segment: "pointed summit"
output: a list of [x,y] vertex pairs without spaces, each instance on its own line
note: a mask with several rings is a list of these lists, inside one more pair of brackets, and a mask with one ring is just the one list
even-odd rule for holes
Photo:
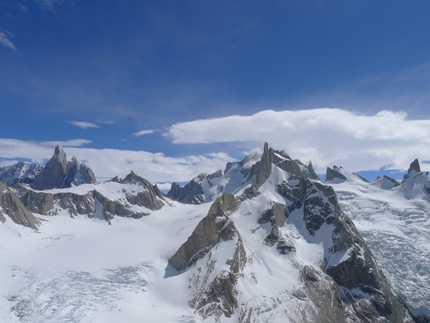
[[57,188],[64,188],[71,187],[73,183],[75,185],[85,183],[91,183],[96,181],[93,171],[89,167],[84,164],[79,162],[74,156],[70,162],[67,162],[66,154],[60,145],[57,145],[51,158],[40,173],[35,179],[33,184],[33,188],[39,190],[43,190]]
[[39,190],[50,189],[57,187],[66,173],[67,171],[67,160],[66,155],[64,151],[59,144],[55,148],[54,154],[51,158],[47,163],[42,171],[36,178],[32,187]]
[[413,170],[419,173],[421,172],[420,165],[418,159],[415,159],[410,165],[409,170],[408,168],[408,173],[409,173]]

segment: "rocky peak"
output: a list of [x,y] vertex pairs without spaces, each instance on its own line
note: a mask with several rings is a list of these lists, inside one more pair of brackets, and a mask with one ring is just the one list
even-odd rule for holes
[[66,188],[84,183],[92,183],[96,181],[95,176],[91,168],[80,162],[74,156],[71,161],[67,162],[66,154],[61,146],[57,145],[51,158],[40,173],[35,179],[33,184],[33,188],[39,190],[43,190],[57,188]]
[[341,167],[333,166],[333,168],[327,167],[326,172],[326,181],[331,181],[335,179],[346,180],[348,179],[340,172]]
[[37,230],[40,223],[38,219],[23,205],[19,199],[9,187],[4,183],[0,181],[0,222],[5,222],[6,219],[5,216],[6,215],[16,223]]
[[151,210],[158,210],[164,206],[163,200],[165,199],[165,196],[158,187],[157,185],[152,185],[149,181],[142,177],[131,171],[125,178],[118,181],[118,182],[123,184],[126,183],[141,185],[144,187],[144,191],[140,192],[135,195],[127,195],[126,198],[129,203],[134,204],[145,207]]
[[413,170],[418,173],[422,172],[421,171],[420,167],[420,163],[419,163],[418,159],[415,159],[410,165],[409,170],[408,168],[408,173],[409,173]]
[[184,187],[180,187],[176,182],[172,183],[171,188],[167,194],[167,196],[182,203],[189,204],[200,204],[206,202],[206,198],[205,193],[203,187],[206,186],[212,187],[212,182],[219,178],[223,176],[222,172],[223,171],[219,170],[211,174],[200,174],[194,178],[188,183]]

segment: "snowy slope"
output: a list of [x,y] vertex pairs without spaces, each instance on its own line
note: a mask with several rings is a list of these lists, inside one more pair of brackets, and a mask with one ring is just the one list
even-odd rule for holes
[[32,184],[36,176],[39,175],[43,168],[43,166],[41,165],[22,162],[17,163],[12,165],[0,167],[0,181],[6,182],[10,187],[16,183],[21,183]]
[[191,322],[195,316],[184,296],[186,282],[180,277],[164,278],[167,259],[175,252],[175,248],[190,234],[197,222],[207,211],[209,205],[196,206],[192,207],[178,204],[174,204],[139,220],[128,218],[115,217],[109,225],[96,214],[92,219],[82,215],[72,219],[66,210],[57,216],[39,216],[44,223],[37,233],[8,221],[0,227],[0,322],[141,322],[143,318],[149,322]]
[[389,186],[388,180],[381,186],[381,178],[374,183],[368,183],[357,181],[345,181],[331,184],[337,193],[341,207],[346,214],[351,217],[377,259],[394,289],[397,292],[415,315],[430,315],[430,216],[429,191],[430,183],[427,173],[412,171],[399,187]]
[[[312,168],[290,158],[285,154],[268,148],[267,144],[258,163],[231,164],[215,185],[223,188],[214,195],[204,195],[209,199],[219,196],[214,203],[187,205],[168,199],[152,184],[132,173],[125,179],[102,182],[40,192],[27,188],[16,188],[16,193],[24,203],[43,223],[36,231],[17,225],[8,218],[0,226],[0,322],[181,322],[185,323],[278,322],[413,322],[406,310],[391,291],[378,265],[351,220],[342,213],[333,189],[319,181]],[[235,195],[221,194],[228,190]],[[207,194],[213,185],[204,189]]]

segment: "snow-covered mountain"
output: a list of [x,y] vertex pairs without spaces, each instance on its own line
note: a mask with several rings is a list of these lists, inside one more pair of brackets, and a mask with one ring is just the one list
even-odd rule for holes
[[57,146],[52,157],[45,166],[33,163],[19,162],[15,164],[3,167],[0,167],[0,182],[5,182],[8,186],[12,186],[17,183],[27,184],[36,189],[41,190],[56,188],[61,188],[74,186],[86,183],[94,183],[96,179],[92,169],[85,164],[80,162],[74,157],[68,162],[65,151],[60,146]]
[[339,167],[344,179],[334,178],[329,180],[337,194],[341,208],[353,221],[363,236],[390,282],[394,290],[402,299],[412,312],[426,322],[430,322],[430,179],[427,173],[421,172],[419,164],[415,159],[401,183],[386,176],[370,183],[361,180],[351,173]]
[[34,179],[39,175],[43,168],[43,166],[38,164],[32,163],[19,162],[8,166],[0,167],[0,181],[5,183],[10,186],[11,186],[17,183],[24,183],[30,185],[34,183]]
[[[167,197],[155,186],[132,172],[126,178],[41,191],[24,185],[16,185],[11,189],[5,186],[3,191],[30,214],[35,216],[35,226],[24,226],[11,215],[9,203],[1,205],[0,218],[0,320],[6,322],[332,322],[414,322],[414,318],[393,291],[378,263],[382,263],[379,258],[375,259],[365,240],[347,215],[355,216],[330,186],[321,182],[311,166],[292,159],[284,152],[269,149],[266,143],[262,156],[254,154],[211,175],[199,175],[184,187],[174,184]],[[348,181],[348,176],[332,186],[367,187],[382,193],[392,192],[361,180]],[[417,175],[411,171],[401,192],[416,192],[405,184]],[[357,222],[360,229],[366,227]]]

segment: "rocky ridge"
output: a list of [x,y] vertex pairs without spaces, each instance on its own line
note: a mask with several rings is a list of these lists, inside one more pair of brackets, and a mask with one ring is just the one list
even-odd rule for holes
[[[217,321],[223,322],[222,317],[238,317],[240,322],[258,322],[263,319],[261,306],[265,303],[262,299],[251,301],[240,287],[248,281],[267,281],[267,277],[256,274],[253,263],[256,258],[282,262],[300,277],[301,284],[293,290],[280,292],[276,297],[272,291],[271,299],[274,303],[263,312],[292,321],[296,316],[287,311],[280,313],[279,309],[295,302],[297,309],[303,313],[301,322],[413,322],[412,318],[403,304],[392,292],[384,275],[377,265],[365,242],[352,222],[342,211],[333,188],[321,183],[312,168],[292,159],[285,153],[271,149],[265,144],[261,160],[252,166],[247,183],[235,195],[225,194],[216,199],[207,215],[197,226],[189,238],[169,260],[169,264],[189,276],[195,287],[189,304],[204,317],[215,317]],[[313,246],[322,245],[323,249],[318,261],[311,265],[302,263],[303,245]],[[263,255],[276,245],[277,252],[271,256]],[[266,210],[258,211],[262,205],[267,205]],[[260,246],[253,246],[260,238]],[[234,268],[227,266],[232,263],[237,264]]]
[[20,183],[32,185],[35,178],[39,175],[44,166],[32,163],[19,162],[8,166],[0,167],[0,181],[6,183],[9,187],[17,183]]
[[85,215],[92,217],[101,207],[101,213],[106,220],[110,221],[116,216],[139,218],[150,214],[150,211],[158,210],[164,206],[167,201],[163,193],[159,190],[157,186],[150,183],[145,179],[132,172],[123,179],[116,178],[111,181],[107,181],[85,186],[78,190],[72,191],[65,189],[59,190],[37,191],[22,185],[16,184],[14,188],[20,200],[26,208],[32,212],[43,215],[56,215],[65,210],[73,217],[80,215]]
[[6,222],[6,216],[8,216],[11,220],[17,224],[25,226],[35,230],[37,230],[40,224],[40,222],[21,202],[14,193],[4,182],[0,182],[0,222]]
[[55,147],[54,154],[34,180],[32,187],[37,190],[44,190],[56,188],[68,188],[73,185],[77,185],[85,183],[93,183],[97,181],[92,170],[86,165],[77,161],[76,157],[73,157],[68,163],[66,154],[62,148],[59,145]]

